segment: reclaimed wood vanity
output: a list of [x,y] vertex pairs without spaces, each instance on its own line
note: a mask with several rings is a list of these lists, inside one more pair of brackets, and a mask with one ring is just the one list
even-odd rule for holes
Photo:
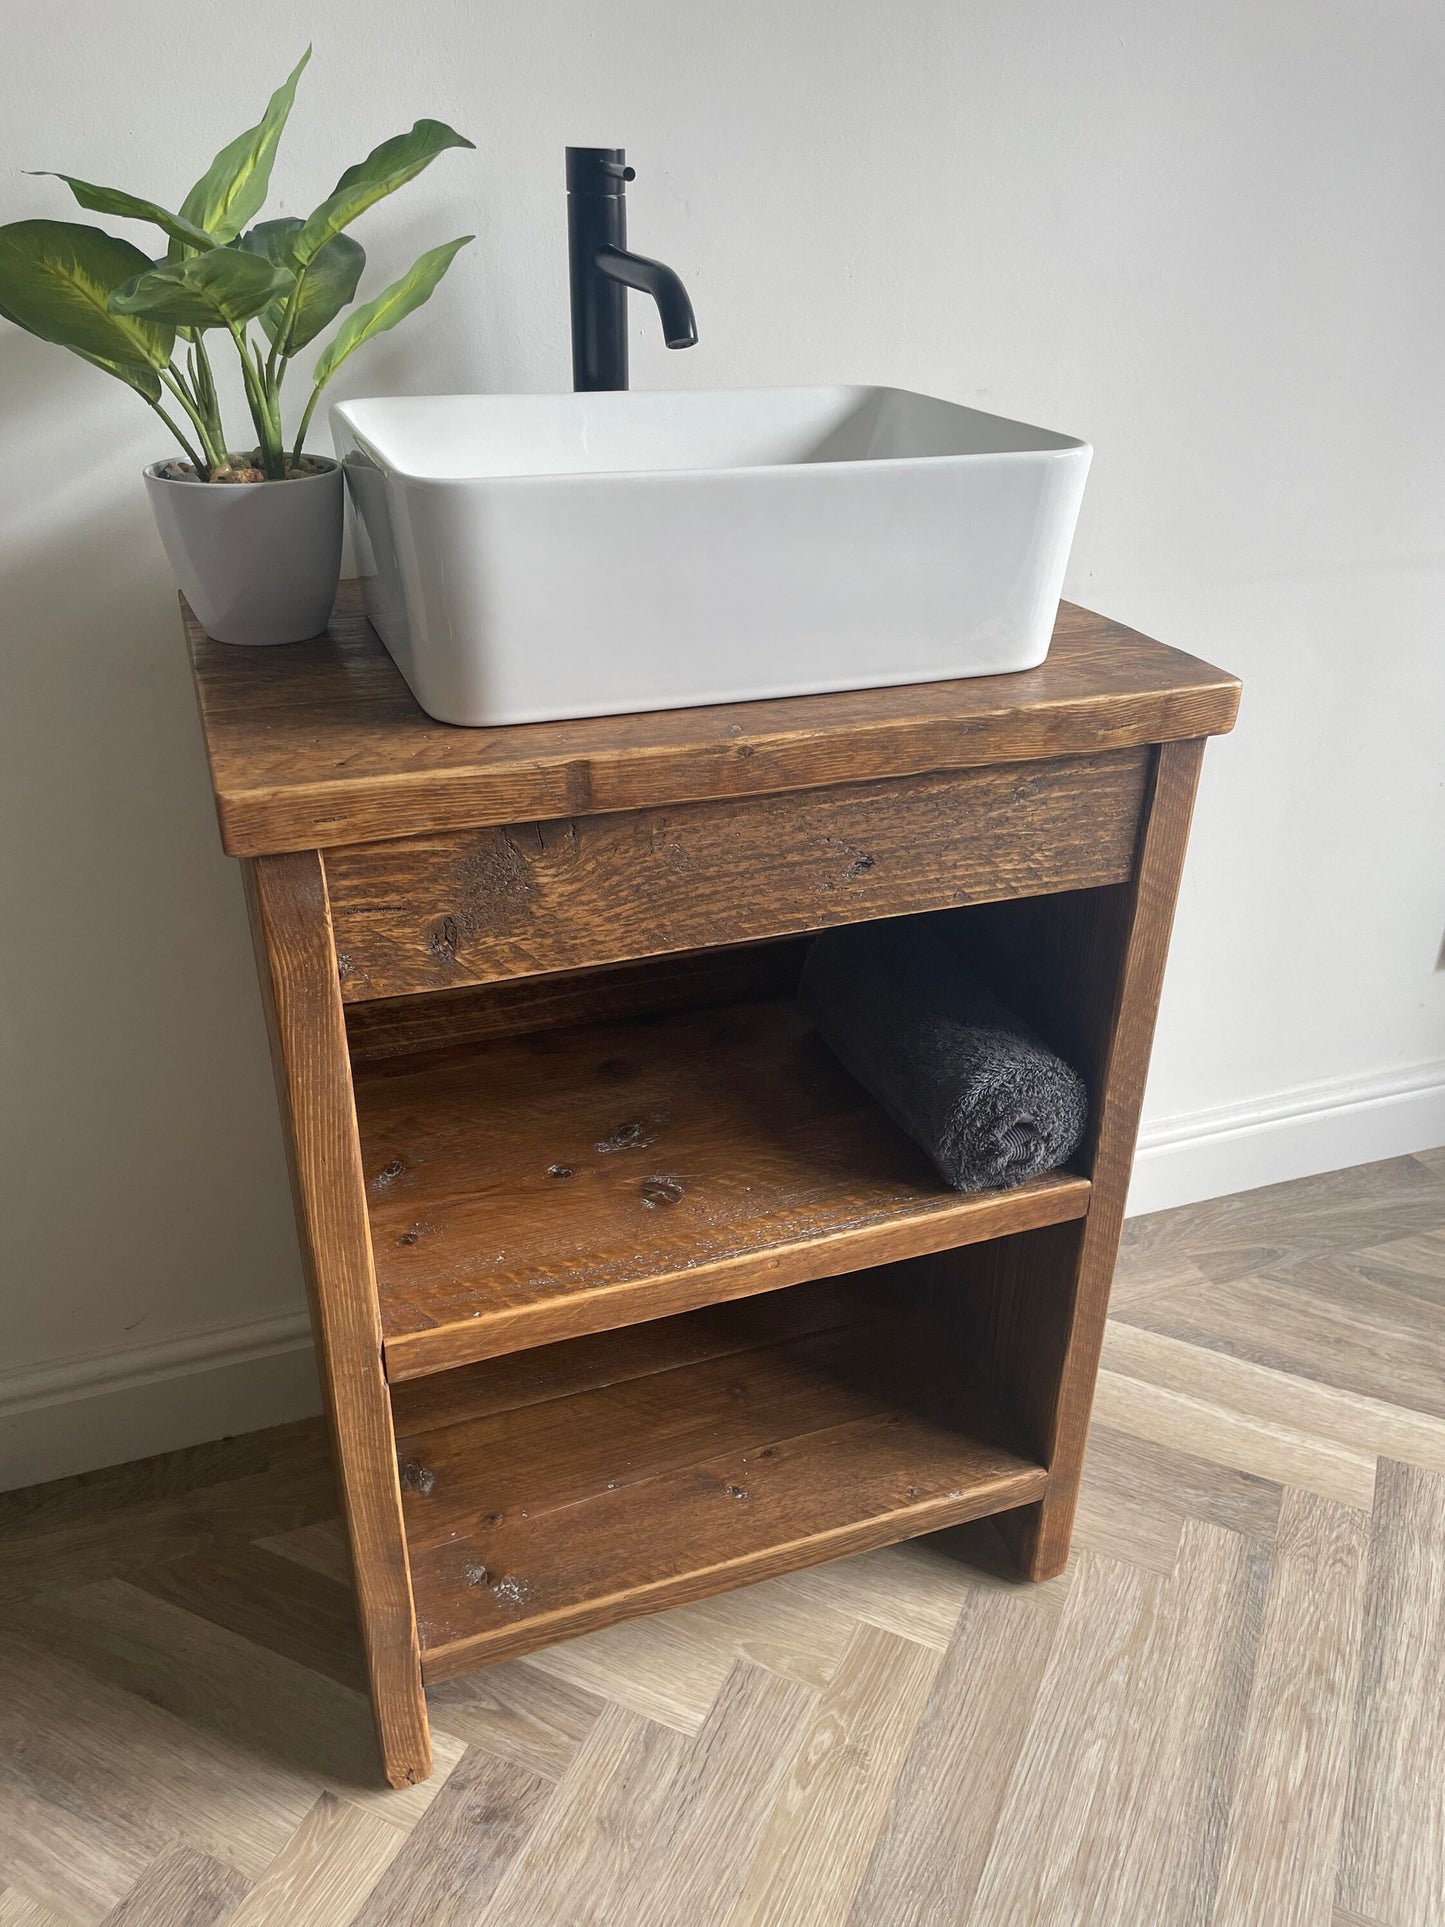
[[[273,650],[218,645],[185,617],[224,848],[243,860],[285,1120],[316,1340],[384,1768],[394,1786],[424,1779],[431,1763],[423,1682],[772,1574],[995,1513],[1024,1573],[1042,1580],[1064,1566],[1173,908],[1205,738],[1233,726],[1237,680],[1091,613],[1064,605],[1048,661],[1020,675],[485,731],[441,726],[419,711],[348,586],[325,638]],[[790,998],[808,933],[837,923],[970,906],[979,957],[1007,998],[1087,1079],[1092,1122],[1074,1166],[1007,1192],[956,1196],[824,1049]]]

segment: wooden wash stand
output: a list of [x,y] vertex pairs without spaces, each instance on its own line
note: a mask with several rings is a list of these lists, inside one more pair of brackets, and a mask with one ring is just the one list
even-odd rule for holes
[[[317,1347],[384,1769],[395,1786],[422,1780],[431,1766],[424,1682],[758,1578],[996,1513],[1024,1574],[1044,1580],[1064,1566],[1175,898],[1204,740],[1234,723],[1236,679],[1095,615],[1064,605],[1048,662],[1015,676],[484,731],[433,724],[416,706],[347,587],[327,638],[279,650],[226,647],[186,621],[223,841],[244,862],[291,1160]],[[1092,1094],[1090,1132],[1072,1168],[1005,1193],[953,1195],[811,1034],[790,999],[808,933],[829,925],[969,905],[980,957],[1007,997],[1085,1076]]]

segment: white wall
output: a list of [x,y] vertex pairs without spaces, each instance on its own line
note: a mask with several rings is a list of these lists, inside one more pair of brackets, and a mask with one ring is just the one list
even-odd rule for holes
[[[634,241],[678,266],[694,297],[703,341],[687,356],[666,354],[636,302],[636,386],[868,380],[913,386],[1087,435],[1097,447],[1069,594],[1242,673],[1247,689],[1239,732],[1210,750],[1149,1098],[1136,1204],[1165,1202],[1445,1140],[1441,717],[1445,710],[1445,408],[1440,183],[1445,177],[1445,15],[1434,0],[973,0],[805,0],[355,4],[195,0],[184,15],[136,0],[75,0],[12,22],[0,135],[0,218],[70,213],[62,186],[18,172],[55,166],[174,203],[217,145],[252,119],[309,34],[316,42],[270,210],[306,211],[353,158],[421,113],[446,118],[478,140],[363,221],[373,288],[430,244],[475,226],[480,236],[427,310],[358,360],[340,393],[561,388],[568,382],[562,146],[625,143],[640,172],[630,198]],[[269,1420],[310,1403],[298,1268],[237,874],[218,849],[170,582],[141,497],[139,466],[163,450],[141,404],[73,359],[0,326],[0,606],[5,626],[3,931],[0,936],[6,1279],[0,1298],[0,1472],[17,1482]]]

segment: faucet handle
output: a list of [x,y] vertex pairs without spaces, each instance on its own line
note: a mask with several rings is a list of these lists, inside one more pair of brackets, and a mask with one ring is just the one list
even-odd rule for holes
[[566,150],[566,179],[568,192],[621,196],[626,182],[636,179],[635,169],[625,164],[625,150],[569,146]]

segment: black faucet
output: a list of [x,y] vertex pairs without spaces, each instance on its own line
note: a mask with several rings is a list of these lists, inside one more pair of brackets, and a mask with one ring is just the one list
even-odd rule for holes
[[573,374],[575,391],[620,390],[628,388],[627,288],[651,293],[657,304],[667,347],[675,349],[695,345],[698,335],[691,303],[679,276],[665,265],[626,250],[625,183],[635,178],[635,170],[625,164],[625,150],[568,146],[566,156]]

